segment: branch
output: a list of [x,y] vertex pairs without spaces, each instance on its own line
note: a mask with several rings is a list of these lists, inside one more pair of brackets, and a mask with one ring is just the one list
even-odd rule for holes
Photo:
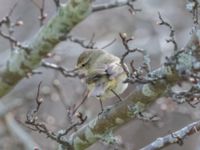
[[13,134],[23,143],[27,150],[31,150],[35,148],[40,149],[39,145],[35,142],[32,138],[19,124],[14,118],[14,116],[10,113],[5,116],[6,123],[11,133]]
[[75,78],[76,77],[83,78],[84,76],[85,75],[80,75],[77,71],[76,73],[76,69],[72,70],[69,70],[63,67],[53,63],[45,62],[47,61],[42,61],[41,66],[48,68],[50,68],[58,71],[62,74],[63,74],[64,77],[71,77]]
[[43,26],[44,25],[44,21],[47,17],[47,13],[44,12],[45,6],[45,0],[42,0],[42,2],[41,6],[36,2],[33,0],[31,0],[35,6],[39,9],[40,13],[40,17],[39,15],[38,18],[40,22],[40,26]]
[[83,116],[82,113],[76,113],[76,118],[77,116],[78,121],[69,126],[66,130],[62,130],[57,133],[54,132],[49,130],[46,124],[40,121],[39,120],[37,114],[39,110],[42,103],[43,103],[43,99],[40,96],[40,92],[41,82],[40,82],[37,89],[37,94],[35,99],[36,103],[36,107],[34,109],[30,110],[30,112],[26,114],[26,119],[25,123],[28,125],[29,129],[32,129],[33,131],[37,131],[44,134],[49,138],[55,141],[61,145],[61,146],[66,148],[67,149],[73,150],[73,147],[67,141],[63,139],[63,136],[67,135],[70,131],[74,129],[83,124],[87,120],[87,116]]
[[114,0],[116,1],[111,1],[113,2],[103,4],[93,5],[92,10],[92,12],[101,11],[106,9],[110,9],[118,7],[127,6],[129,6],[132,12],[133,11],[141,11],[140,9],[136,9],[132,6],[132,2],[136,1],[134,0]]
[[63,36],[65,37],[75,26],[89,15],[91,11],[90,6],[91,0],[70,0],[67,4],[60,6],[57,13],[50,20],[35,36],[32,40],[28,41],[26,45],[28,49],[31,49],[31,51],[28,55],[22,48],[16,48],[12,51],[10,56],[6,64],[1,68],[0,75],[1,76],[0,81],[0,98],[6,94],[24,77],[38,66],[42,58],[46,56],[50,52],[54,49],[54,47],[62,40],[60,40]]
[[86,49],[94,49],[98,47],[95,46],[95,42],[93,41],[95,36],[95,34],[93,34],[89,42],[86,43],[86,40],[76,37],[74,37],[70,35],[66,38],[68,39],[72,42],[79,44],[81,46]]
[[[14,48],[14,50],[12,51],[8,60],[2,67],[0,70],[0,97],[1,97],[7,94],[21,79],[25,77],[36,68],[37,68],[40,62],[47,54],[51,52],[58,43],[62,41],[62,39],[66,37],[74,27],[93,12],[96,11],[105,9],[105,7],[94,5],[92,10],[91,6],[91,0],[69,0],[66,4],[60,5],[57,12],[54,17],[52,17],[48,23],[44,26],[41,29],[34,37],[32,40],[23,43]],[[129,5],[135,0],[129,0],[131,1],[125,0],[127,1],[121,1],[113,3],[108,3],[109,8],[119,7],[125,5]],[[15,43],[17,42],[10,37],[9,41],[10,40]],[[23,50],[25,49],[29,50],[27,54],[27,52]],[[26,45],[25,47],[22,45]]]
[[180,145],[180,146],[183,145],[183,140],[188,136],[190,136],[196,133],[199,133],[200,129],[200,121],[196,121],[198,122],[194,122],[188,125],[177,131],[163,137],[157,138],[155,141],[148,145],[140,149],[141,150],[158,150],[168,146],[172,144],[175,144],[176,143]]
[[174,46],[174,52],[177,52],[178,48],[178,45],[176,41],[175,40],[175,32],[171,24],[170,24],[163,19],[159,11],[158,13],[160,21],[161,22],[158,22],[159,25],[163,25],[169,28],[170,30],[170,35],[169,33],[170,39],[167,39],[166,41],[167,43],[171,42]]
[[161,76],[165,78],[156,80],[152,83],[148,83],[141,85],[134,91],[123,101],[107,109],[104,114],[92,120],[87,124],[80,129],[75,133],[70,136],[69,141],[73,146],[77,150],[81,150],[85,149],[103,137],[108,133],[109,133],[110,129],[115,129],[125,124],[129,121],[136,117],[139,111],[138,108],[142,109],[141,106],[144,108],[156,101],[156,99],[164,95],[168,89],[174,85],[178,82],[184,80],[183,75],[184,71],[192,69],[193,62],[195,59],[198,63],[200,57],[200,53],[199,40],[200,38],[197,33],[200,31],[199,29],[194,31],[190,41],[189,41],[187,46],[185,48],[185,52],[177,54],[177,65],[164,65],[150,73],[153,76]]

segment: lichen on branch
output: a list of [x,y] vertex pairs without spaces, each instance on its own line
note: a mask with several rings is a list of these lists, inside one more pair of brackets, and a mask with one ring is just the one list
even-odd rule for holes
[[24,43],[29,51],[25,51],[24,49],[20,48],[16,48],[12,50],[7,62],[5,66],[3,66],[0,72],[0,97],[1,97],[8,93],[22,78],[26,76],[26,74],[30,72],[38,66],[42,58],[46,56],[50,52],[52,51],[57,44],[61,41],[62,37],[67,35],[73,28],[90,14],[91,10],[91,0],[71,0],[66,4],[61,5],[58,10],[54,17],[52,17],[48,23],[42,27],[32,40],[28,41]]

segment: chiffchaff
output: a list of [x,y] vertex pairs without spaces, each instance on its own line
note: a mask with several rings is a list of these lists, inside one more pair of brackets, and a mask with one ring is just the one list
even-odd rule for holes
[[120,58],[100,49],[88,49],[90,50],[86,50],[82,53],[80,55],[77,62],[77,68],[79,73],[85,75],[85,81],[87,85],[88,89],[88,96],[94,96],[96,97],[101,99],[99,100],[104,100],[113,96],[121,94],[127,88],[128,84],[124,82],[127,77],[127,76],[122,67],[120,63]]

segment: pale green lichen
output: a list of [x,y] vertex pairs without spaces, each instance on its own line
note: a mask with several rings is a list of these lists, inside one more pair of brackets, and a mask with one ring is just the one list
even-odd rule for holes
[[18,65],[25,61],[24,53],[23,51],[19,51],[18,49],[11,52],[11,58],[13,59],[9,59],[7,68],[9,72],[19,72],[17,73],[23,75],[24,73],[24,72],[20,65]]
[[0,97],[6,95],[13,86],[29,72],[30,72],[38,66],[42,58],[46,56],[47,53],[51,52],[56,45],[60,42],[61,37],[65,36],[80,22],[91,13],[91,1],[89,0],[71,0],[66,4],[68,5],[62,5],[59,9],[57,14],[49,20],[49,22],[41,28],[38,32],[32,39],[25,43],[27,48],[31,51],[28,53],[23,49],[16,48],[16,49],[12,51],[9,59],[7,63],[7,69],[6,66],[1,75],[2,77],[0,84]]
[[4,82],[3,83],[2,79],[0,79],[0,86],[1,84],[0,89],[0,95],[3,95],[6,91],[10,89],[10,86]]
[[135,103],[137,104],[129,105],[127,106],[129,111],[128,112],[128,116],[133,117],[134,117],[140,113],[144,111],[145,107],[145,105],[143,103],[139,102]]
[[194,57],[190,54],[185,53],[181,53],[178,58],[178,62],[179,62],[177,66],[178,70],[181,69],[181,70],[184,69],[188,69],[192,68],[193,58]]
[[145,84],[142,88],[142,92],[145,96],[150,97],[157,95],[156,94],[156,93],[151,85],[152,84]]
[[196,34],[198,37],[199,39],[200,37],[200,30],[198,30],[197,29]]
[[81,145],[87,145],[87,141],[85,140],[83,140],[77,136],[78,137],[74,137],[76,138],[73,140],[74,149],[76,150],[80,150],[84,148],[80,148],[83,146]]
[[121,137],[119,136],[114,136],[113,131],[112,129],[111,131],[104,136],[102,137],[101,138],[102,141],[108,144],[116,144],[121,143]]
[[88,141],[92,142],[94,139],[94,134],[89,126],[87,129],[86,127],[85,137],[87,140]]
[[121,124],[125,123],[124,122],[124,120],[118,117],[115,119],[115,123],[120,125]]
[[98,117],[96,118],[91,122],[89,124],[89,128],[93,129],[96,125],[98,121]]
[[191,51],[196,50],[197,46],[196,45],[192,45],[191,50],[193,50]]

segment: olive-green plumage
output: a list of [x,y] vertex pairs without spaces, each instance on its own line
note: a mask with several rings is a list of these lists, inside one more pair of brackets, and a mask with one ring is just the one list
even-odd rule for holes
[[102,98],[100,99],[105,99],[114,96],[112,89],[115,93],[120,94],[127,88],[128,84],[123,82],[126,78],[126,74],[121,66],[119,58],[103,50],[97,49],[88,49],[90,50],[86,50],[82,53],[80,55],[78,59],[77,64],[78,71],[86,76],[85,82],[86,82],[89,92],[89,96],[94,96]]

